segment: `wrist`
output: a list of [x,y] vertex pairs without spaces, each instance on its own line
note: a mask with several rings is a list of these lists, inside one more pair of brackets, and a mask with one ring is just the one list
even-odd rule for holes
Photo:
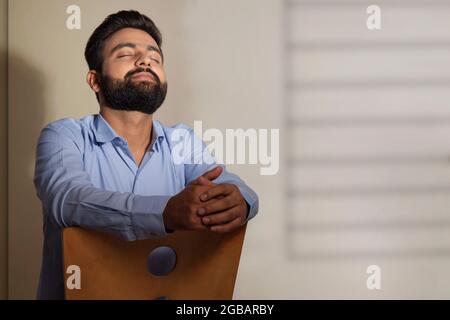
[[169,203],[167,203],[167,205],[163,212],[162,217],[163,215],[163,221],[166,233],[172,233],[175,231],[170,221],[169,207]]

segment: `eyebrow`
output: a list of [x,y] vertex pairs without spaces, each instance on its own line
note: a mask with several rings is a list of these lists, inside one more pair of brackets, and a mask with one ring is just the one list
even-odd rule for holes
[[[127,47],[132,48],[136,48],[137,46],[136,44],[132,43],[121,43],[117,45],[111,50],[110,55],[111,55],[116,51],[122,48]],[[152,45],[148,45],[147,48],[147,50],[152,51],[156,51],[161,57],[162,55],[162,54],[159,48]]]

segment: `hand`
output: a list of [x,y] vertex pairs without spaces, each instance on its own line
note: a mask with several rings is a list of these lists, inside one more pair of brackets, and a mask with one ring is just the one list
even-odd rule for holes
[[166,229],[170,231],[183,229],[188,230],[208,229],[203,224],[200,217],[197,215],[198,205],[203,204],[199,196],[201,193],[215,185],[210,181],[219,177],[223,170],[219,165],[196,179],[190,182],[184,190],[169,200],[163,213],[163,218]]
[[248,205],[237,186],[233,184],[224,183],[215,185],[210,182],[200,178],[199,183],[204,183],[210,185],[211,187],[200,195],[200,199],[204,204],[198,208],[198,214],[202,217],[201,220],[204,225],[209,226],[212,231],[219,233],[227,233],[235,230],[243,225],[247,219]]
[[201,218],[197,214],[199,207],[205,204],[200,199],[200,195],[209,189],[211,189],[211,186],[197,185],[189,185],[179,193],[171,198],[169,200],[163,213],[163,218],[166,229],[173,230],[197,230],[208,229],[202,222]]

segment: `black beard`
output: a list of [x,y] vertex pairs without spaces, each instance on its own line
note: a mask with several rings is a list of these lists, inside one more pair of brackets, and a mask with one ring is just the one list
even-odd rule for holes
[[[105,75],[101,75],[99,85],[104,99],[107,106],[115,110],[138,111],[148,114],[152,114],[157,111],[164,101],[167,93],[167,83],[161,83],[159,77],[150,69],[140,68],[129,72],[125,77],[125,80],[114,79]],[[142,81],[133,83],[130,76],[140,72],[149,72],[155,81],[155,82]]]

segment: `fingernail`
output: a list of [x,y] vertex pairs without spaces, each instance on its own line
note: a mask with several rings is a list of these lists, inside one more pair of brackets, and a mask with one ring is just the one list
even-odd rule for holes
[[200,208],[198,211],[198,214],[202,215],[205,214],[205,209],[204,208]]
[[206,200],[207,198],[207,194],[202,194],[201,197],[202,200]]
[[204,223],[209,223],[210,221],[210,219],[208,218],[203,218]]

